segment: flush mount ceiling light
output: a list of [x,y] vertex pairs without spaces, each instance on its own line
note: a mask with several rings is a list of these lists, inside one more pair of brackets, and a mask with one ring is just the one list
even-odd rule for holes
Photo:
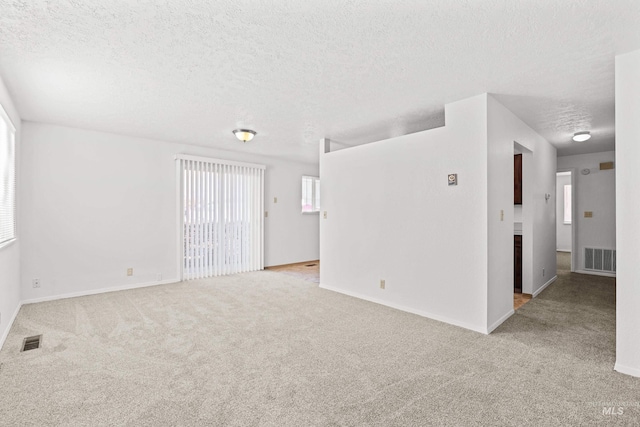
[[590,132],[588,131],[581,131],[583,132],[578,132],[574,133],[574,135],[572,139],[577,142],[582,142],[586,141],[591,138]]
[[243,142],[246,142],[251,141],[256,134],[256,132],[252,130],[244,129],[237,129],[233,131],[233,132],[237,139]]

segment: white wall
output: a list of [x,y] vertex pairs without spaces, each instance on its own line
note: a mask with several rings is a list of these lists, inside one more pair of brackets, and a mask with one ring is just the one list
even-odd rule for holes
[[[513,166],[514,142],[523,148],[523,192],[522,216],[523,230],[523,292],[536,295],[546,285],[556,277],[555,228],[555,197],[545,201],[545,194],[554,195],[556,172],[556,149],[494,98],[488,96],[488,177],[489,213],[488,217],[489,273],[488,288],[489,296],[488,319],[490,327],[501,321],[507,311],[513,309],[513,222],[514,218],[513,191]],[[500,216],[502,210],[505,214],[503,221]]]
[[617,270],[616,309],[616,370],[640,377],[640,301],[640,268],[638,268],[638,254],[640,254],[640,222],[637,217],[640,210],[640,199],[637,194],[640,183],[640,123],[640,50],[626,54],[616,57],[616,167],[615,171],[616,177]]
[[[574,228],[576,244],[576,265],[572,267],[576,271],[587,273],[584,269],[584,247],[590,247],[612,249],[616,249],[616,189],[615,170],[599,170],[600,162],[615,161],[615,151],[604,152],[579,155],[558,157],[557,164],[559,170],[575,169],[574,184],[575,197],[576,223]],[[593,218],[584,217],[584,211],[593,211]],[[589,169],[590,173],[586,176],[580,172],[584,169]]]
[[[322,210],[327,212],[327,219],[320,219],[320,286],[482,332],[487,332],[487,193],[486,94],[444,106],[447,126],[320,155],[320,167]],[[458,173],[458,186],[448,186],[447,177],[448,173]],[[386,290],[379,289],[380,279],[386,280]]]
[[[558,251],[571,252],[572,239],[571,228],[572,228],[571,224],[565,224],[564,219],[564,187],[567,185],[571,185],[571,174],[566,175],[558,175],[556,183],[556,237],[557,235],[556,247]],[[557,164],[561,164],[559,160]]]
[[[18,239],[11,243],[0,248],[0,349],[9,331],[9,327],[20,305],[20,256],[21,236],[23,229],[23,225],[18,221],[17,235]],[[0,103],[7,113],[16,129],[16,175],[19,176],[20,170],[21,142],[21,120],[3,81],[0,78]],[[20,203],[19,195],[17,195],[18,213],[20,209],[19,203]],[[21,183],[18,178],[16,185],[20,189]]]
[[[321,150],[320,162],[323,208],[328,216],[320,221],[321,287],[380,303],[481,332],[488,333],[513,313],[513,161],[514,140],[536,154],[528,171],[532,195],[531,232],[539,236],[532,244],[531,264],[540,274],[532,279],[533,292],[542,288],[555,274],[555,203],[544,203],[544,192],[554,193],[556,150],[492,97],[485,94],[445,105],[446,126],[326,154]],[[448,173],[458,173],[458,186],[447,186]],[[386,280],[386,290],[379,289],[380,279]]]
[[[265,264],[269,266],[318,259],[318,216],[300,214],[301,175],[318,175],[317,166],[192,146],[43,124],[24,122],[23,127],[22,180],[22,212],[20,218],[23,232],[22,253],[22,299],[27,301],[102,289],[157,282],[157,275],[162,274],[163,281],[177,281],[177,264],[175,154],[182,153],[265,164],[267,168],[265,183],[265,208],[270,214],[265,220]],[[40,278],[41,288],[33,289],[31,282],[33,278]],[[126,277],[127,267],[134,267],[134,276]]]

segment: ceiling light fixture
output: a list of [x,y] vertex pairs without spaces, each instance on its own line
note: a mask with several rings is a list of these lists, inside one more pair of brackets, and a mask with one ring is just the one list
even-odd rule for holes
[[237,129],[233,131],[233,133],[239,141],[246,142],[251,141],[256,134],[256,132],[252,130],[244,129]]
[[581,131],[583,132],[578,132],[574,133],[574,135],[572,139],[577,142],[583,142],[588,140],[592,137],[591,136],[589,131]]

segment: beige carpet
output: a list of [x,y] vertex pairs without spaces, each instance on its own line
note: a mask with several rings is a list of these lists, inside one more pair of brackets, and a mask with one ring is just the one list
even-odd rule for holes
[[[613,280],[564,273],[558,281],[521,309],[489,337],[484,335],[320,289],[315,284],[268,271],[23,306],[0,356],[0,424],[11,426],[31,425],[230,426],[321,426],[526,425],[539,426],[615,424],[639,425],[640,380],[614,372],[614,289]],[[44,348],[19,354],[23,336],[44,333]],[[622,415],[603,415],[603,405],[624,406]]]
[[557,270],[562,273],[566,273],[570,272],[571,268],[571,253],[569,252],[557,252]]

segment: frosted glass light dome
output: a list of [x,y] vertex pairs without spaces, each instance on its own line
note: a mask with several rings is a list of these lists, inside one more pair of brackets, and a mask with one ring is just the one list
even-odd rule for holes
[[589,131],[582,131],[584,132],[579,132],[575,133],[572,139],[577,142],[583,142],[588,140],[592,137],[591,136]]

